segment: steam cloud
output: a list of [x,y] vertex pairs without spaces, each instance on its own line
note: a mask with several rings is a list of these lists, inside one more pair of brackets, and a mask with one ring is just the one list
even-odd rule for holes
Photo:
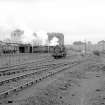
[[41,45],[46,45],[48,40],[48,37],[47,32],[46,32],[42,30],[38,32],[37,33],[37,38],[41,41]]
[[42,30],[40,31],[39,31],[35,33],[34,33],[30,31],[25,31],[25,32],[22,38],[22,42],[25,43],[29,43],[33,45],[45,45],[54,46],[59,45],[59,41],[58,43],[59,39],[57,37],[53,37],[51,41],[49,43],[48,41],[48,37],[47,32],[46,32]]
[[59,41],[57,37],[53,37],[52,40],[51,40],[49,45],[52,46],[54,46],[59,45],[58,41]]
[[[25,31],[24,32],[21,36],[19,35],[19,38],[18,38],[22,44],[23,43],[23,44],[31,44],[31,45],[49,45],[49,46],[55,46],[55,45],[58,45],[59,43],[58,41],[60,40],[57,37],[53,37],[52,40],[50,42],[48,41],[48,35],[46,31],[41,30],[37,32],[33,32],[33,31],[26,27],[22,28],[22,27],[19,27],[19,29],[21,29]],[[11,37],[9,38],[9,37],[5,37],[4,40],[8,41],[6,39],[10,39],[12,43],[12,38]],[[10,35],[9,36],[11,36],[11,33],[13,30],[12,31],[10,30],[11,32],[9,33]],[[14,43],[15,41],[13,41]]]

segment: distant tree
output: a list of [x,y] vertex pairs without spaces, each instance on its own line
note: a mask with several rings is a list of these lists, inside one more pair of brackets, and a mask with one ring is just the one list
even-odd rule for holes
[[72,43],[74,44],[72,45],[81,45],[86,44],[84,42],[80,41],[76,41]]
[[32,44],[35,46],[39,46],[42,45],[42,40],[38,37],[37,32],[36,34],[34,31],[33,36],[36,38],[32,40]]
[[35,37],[37,37],[37,33],[34,32],[33,35]]
[[32,42],[32,43],[34,46],[38,46],[42,45],[42,40],[41,40],[37,38],[38,39],[34,39]]
[[87,44],[90,45],[93,43],[90,41],[88,41]]

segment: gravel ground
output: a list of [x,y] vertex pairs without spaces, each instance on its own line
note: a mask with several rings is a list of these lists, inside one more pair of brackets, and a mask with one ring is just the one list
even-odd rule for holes
[[90,61],[84,62],[84,63],[74,68],[73,69],[72,71],[68,71],[66,72],[60,77],[56,80],[52,82],[53,83],[47,85],[45,88],[40,89],[39,88],[35,94],[20,102],[19,105],[105,105],[105,79],[104,75],[105,65],[101,59],[101,57],[99,60],[99,57],[93,57],[95,58]]
[[[90,60],[88,60],[81,64],[69,70],[64,72],[50,83],[50,81],[49,84],[47,84],[43,80],[42,85],[39,85],[39,89],[38,87],[35,92],[31,95],[30,96],[25,98],[21,100],[19,100],[14,104],[12,105],[105,105],[105,63],[104,65],[105,60],[104,60],[103,56],[98,57],[96,56],[92,56]],[[48,82],[49,81],[51,80],[46,81]],[[12,104],[7,104],[10,105]],[[44,83],[44,87],[43,86]],[[45,87],[45,83],[46,85]]]

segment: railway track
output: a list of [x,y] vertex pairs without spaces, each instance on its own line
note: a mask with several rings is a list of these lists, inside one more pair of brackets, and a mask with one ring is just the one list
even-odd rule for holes
[[[4,76],[0,78],[0,86],[4,84],[9,82],[10,81],[15,81],[20,78],[21,79],[26,77],[29,76],[39,73],[43,71],[45,71],[52,68],[55,69],[53,68],[60,67],[60,66],[65,64],[61,63],[56,63],[58,64],[54,63],[52,64],[44,65],[44,68],[43,65],[39,68],[39,70],[30,71],[22,73],[21,73],[11,76],[4,77]],[[34,69],[34,68],[33,67],[33,69]]]
[[[40,79],[40,78],[44,76],[42,75],[48,75],[48,73],[51,73],[51,70],[58,68],[61,66],[64,66],[66,64],[60,63],[58,64],[53,64],[49,66],[51,67],[47,68],[42,69],[44,70],[41,69],[40,71],[36,71],[24,74],[20,75],[5,79],[6,80],[1,80],[0,83],[0,97],[2,92],[3,93],[4,93],[8,91],[8,90],[15,89],[13,88],[18,86],[18,85],[26,83],[30,81],[31,79],[31,81],[35,79]],[[50,72],[49,70],[50,68]]]
[[[10,68],[15,67],[13,68],[20,66],[21,65],[30,64],[36,60],[33,60],[33,61],[25,63],[18,64],[6,66],[4,67],[0,67],[0,71],[4,69],[4,70]],[[42,58],[37,58],[38,60],[36,62],[38,61],[39,60],[44,59],[49,58],[48,55],[44,56],[46,55],[42,56],[43,55],[39,56]],[[17,57],[22,57],[22,53],[21,56],[17,55],[19,56]],[[11,57],[10,54],[9,56]],[[14,55],[13,54],[13,56],[14,56]],[[28,55],[27,54],[27,56],[28,56]],[[23,57],[23,59],[24,59],[24,58]]]
[[[41,68],[42,66],[45,67],[46,66],[45,63],[49,63],[57,60],[50,58],[52,57],[44,57],[46,58],[39,59],[36,61],[31,62],[19,65],[16,65],[8,68],[2,69],[0,69],[0,76],[5,76],[10,75],[14,74],[12,75],[16,74],[28,71],[28,70],[32,71],[30,70],[37,70]],[[75,55],[70,56],[70,55],[67,57],[75,57]],[[41,66],[41,67],[40,68],[40,66]]]
[[45,79],[58,73],[73,67],[74,66],[79,64],[85,61],[86,60],[88,59],[85,59],[80,61],[76,60],[78,61],[68,62],[58,62],[60,63],[54,62],[56,63],[52,64],[52,68],[51,66],[47,68],[44,68],[42,71],[42,69],[39,71],[29,72],[31,73],[21,75],[13,78],[12,76],[12,78],[0,81],[1,86],[0,87],[1,88],[0,91],[1,89],[0,94],[0,98],[7,98],[5,97],[9,96],[15,92],[21,91],[22,90],[28,87],[34,85],[32,84],[36,84],[41,81]]
[[45,65],[43,64],[48,63],[53,61],[55,60],[48,57],[45,58],[41,59],[39,59],[39,60],[28,63],[20,65],[17,65],[9,68],[3,69],[0,70],[0,76],[3,76],[15,74],[25,72],[29,70],[35,70],[40,68],[40,65],[43,65],[44,68]]

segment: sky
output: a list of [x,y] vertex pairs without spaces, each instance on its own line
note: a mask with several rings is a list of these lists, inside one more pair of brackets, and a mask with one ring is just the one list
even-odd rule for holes
[[84,41],[84,40],[91,41],[94,43],[101,40],[105,40],[105,0],[0,0],[0,38],[1,40],[5,38],[9,37],[11,31],[17,28],[24,29],[22,30],[27,30],[31,32],[37,32],[41,30],[42,30],[45,32],[60,32],[64,34],[65,40],[65,44],[69,44],[75,41],[79,40]]

